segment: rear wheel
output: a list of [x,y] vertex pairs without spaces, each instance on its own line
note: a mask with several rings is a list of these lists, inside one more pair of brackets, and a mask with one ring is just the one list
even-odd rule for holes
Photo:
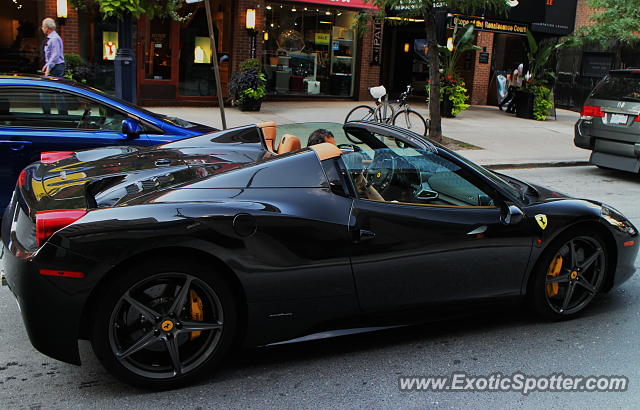
[[189,382],[204,374],[226,354],[231,346],[236,330],[237,310],[231,289],[222,277],[196,264],[170,261],[149,261],[133,267],[108,285],[101,294],[94,320],[92,336],[92,345],[97,356],[103,365],[117,377],[128,383],[146,388],[161,389],[173,388]]
[[395,114],[393,121],[393,125],[412,131],[420,135],[426,136],[428,129],[426,120],[417,112],[413,110],[406,111],[402,110]]
[[358,121],[362,120],[367,121],[375,121],[375,117],[374,110],[372,107],[365,105],[359,105],[352,109],[348,114],[345,119],[345,123],[351,121]]
[[607,270],[607,250],[604,240],[597,233],[584,230],[565,233],[553,243],[542,259],[535,272],[530,296],[532,306],[540,315],[557,320],[573,318],[587,307],[601,288]]

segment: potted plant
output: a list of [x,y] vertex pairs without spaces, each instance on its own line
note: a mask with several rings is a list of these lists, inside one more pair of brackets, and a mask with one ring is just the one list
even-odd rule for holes
[[549,77],[553,77],[555,75],[546,69],[545,67],[553,51],[562,46],[564,44],[548,44],[544,46],[539,45],[531,33],[527,32],[528,47],[529,49],[527,55],[529,67],[529,72],[525,77],[525,81],[523,86],[520,90],[516,91],[516,117],[523,118],[541,120],[545,120],[549,109],[553,104],[550,98],[552,93],[545,85]]
[[468,108],[469,106],[466,102],[468,98],[465,84],[461,77],[448,75],[441,75],[441,97],[441,115],[448,118],[454,118],[462,111]]
[[262,101],[266,95],[266,77],[261,70],[261,65],[259,61],[255,59],[249,59],[242,62],[239,67],[239,71],[233,74],[229,84],[229,92],[232,98],[241,111],[260,111]]
[[457,71],[457,66],[460,56],[468,51],[475,50],[480,50],[481,48],[473,44],[474,40],[474,24],[468,24],[462,27],[455,26],[452,37],[446,46],[439,46],[439,50],[442,62],[441,79],[441,92],[440,96],[441,112],[442,116],[451,118],[456,116],[462,111],[470,107],[466,102],[468,98],[465,84],[462,78]]

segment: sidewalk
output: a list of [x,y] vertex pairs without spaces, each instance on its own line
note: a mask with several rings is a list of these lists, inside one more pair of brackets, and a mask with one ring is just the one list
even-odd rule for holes
[[[483,106],[472,106],[457,117],[452,119],[444,118],[442,125],[444,136],[474,145],[483,149],[466,149],[456,151],[469,159],[482,165],[503,166],[538,166],[582,162],[588,161],[590,152],[573,146],[573,127],[580,114],[570,111],[558,109],[557,120],[552,119],[542,122],[517,118],[514,115],[499,111],[497,107]],[[231,127],[272,120],[279,124],[298,122],[315,122],[322,121],[342,123],[350,109],[363,102],[353,101],[288,101],[286,102],[264,102],[260,112],[242,112],[235,108],[226,107],[227,126]],[[214,107],[151,107],[150,110],[221,128],[220,111]],[[412,107],[426,117],[427,105],[412,103]]]

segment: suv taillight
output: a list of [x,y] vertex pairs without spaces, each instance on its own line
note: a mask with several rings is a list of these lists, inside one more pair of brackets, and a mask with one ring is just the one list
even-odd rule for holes
[[70,210],[56,210],[37,212],[36,215],[36,242],[38,247],[45,243],[55,232],[69,225],[87,214],[86,210],[72,209]]
[[640,114],[638,115],[634,118],[634,122],[640,122]]
[[605,114],[604,113],[601,109],[600,107],[594,106],[585,105],[582,109],[580,114],[582,119],[590,120],[594,117],[599,117],[604,118]]
[[64,159],[72,157],[74,153],[73,151],[51,151],[47,152],[42,152],[40,162],[45,164],[49,164],[57,162]]

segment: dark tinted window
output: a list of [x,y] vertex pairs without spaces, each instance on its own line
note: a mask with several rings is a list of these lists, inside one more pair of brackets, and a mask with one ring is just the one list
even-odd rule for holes
[[0,125],[39,128],[80,129],[91,130],[114,131],[120,132],[122,128],[122,122],[126,117],[126,115],[108,106],[73,94],[45,89],[38,90],[34,89],[9,89],[0,91]]
[[611,73],[604,78],[594,89],[591,96],[592,98],[612,100],[622,100],[640,102],[640,73],[632,73]]

